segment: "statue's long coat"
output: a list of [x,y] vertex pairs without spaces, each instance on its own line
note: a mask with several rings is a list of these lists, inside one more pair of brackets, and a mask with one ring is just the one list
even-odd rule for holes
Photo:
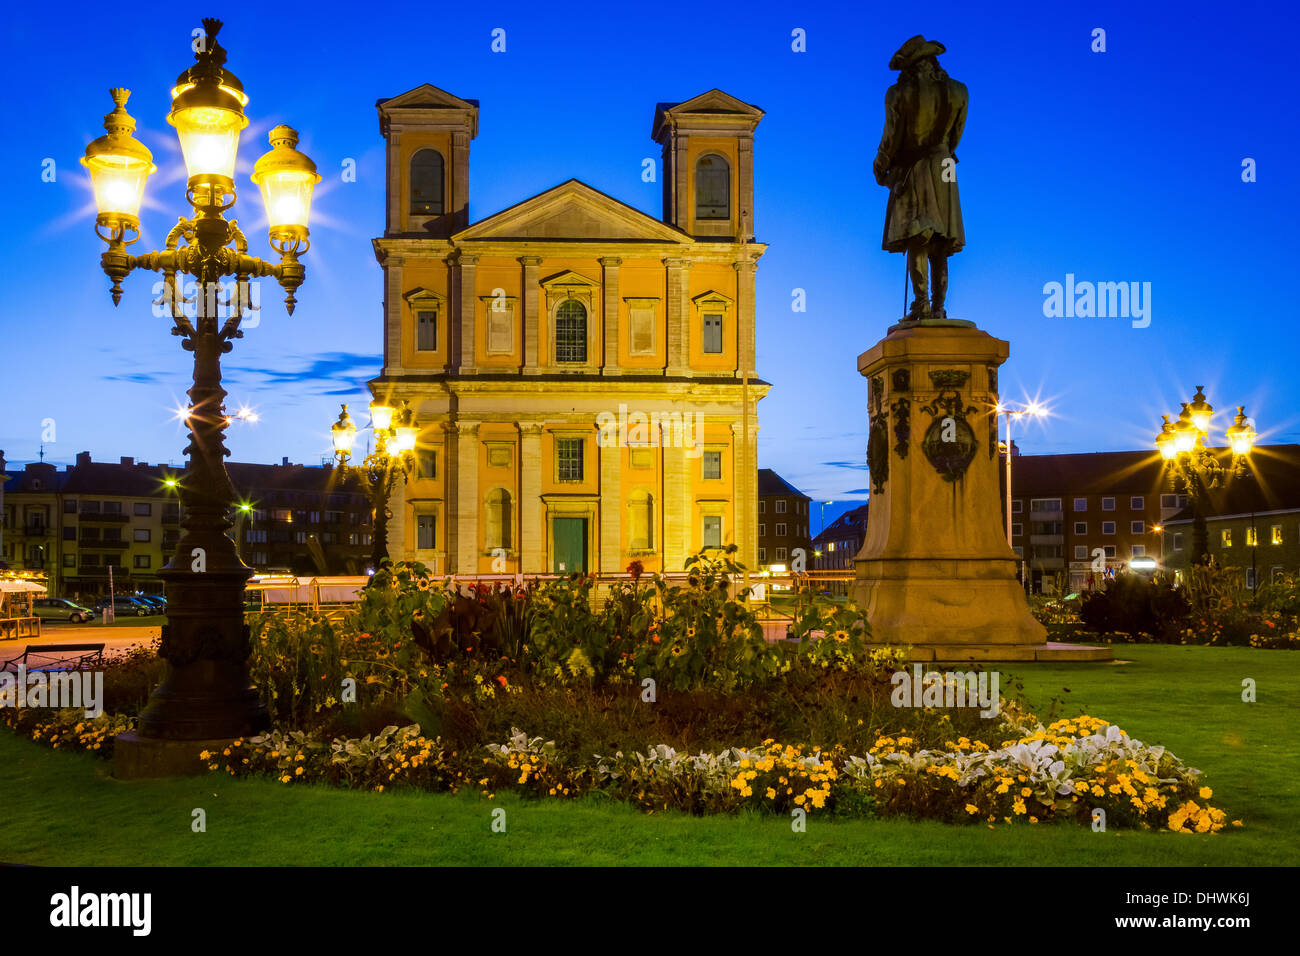
[[[884,130],[876,161],[876,168],[887,170],[886,181],[890,188],[882,248],[891,252],[904,252],[914,237],[939,238],[947,255],[960,251],[965,242],[956,177],[954,152],[962,134],[967,111],[968,95],[965,85],[950,78],[928,79],[919,78],[894,84],[886,93]],[[949,171],[945,182],[945,159]]]

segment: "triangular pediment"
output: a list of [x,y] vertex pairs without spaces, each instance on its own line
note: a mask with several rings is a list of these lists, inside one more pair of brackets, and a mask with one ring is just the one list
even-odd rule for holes
[[765,114],[759,107],[746,103],[716,88],[683,102],[657,104],[652,129],[652,138],[659,142],[665,126],[698,124],[748,127],[752,131]]
[[573,270],[566,270],[543,279],[539,282],[543,287],[558,286],[593,286],[598,285],[595,281]]
[[397,96],[377,101],[377,106],[384,110],[404,109],[478,109],[477,101],[462,99],[431,84],[426,83]]
[[553,240],[557,241],[687,243],[693,241],[686,234],[575,179],[570,180],[476,223],[452,237],[455,242],[470,241]]

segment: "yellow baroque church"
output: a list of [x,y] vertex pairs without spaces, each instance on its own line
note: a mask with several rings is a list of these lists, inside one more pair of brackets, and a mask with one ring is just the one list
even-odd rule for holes
[[676,572],[696,550],[737,545],[741,562],[754,569],[757,555],[757,402],[769,390],[755,370],[755,268],[766,247],[753,240],[752,142],[763,111],[716,89],[681,103],[656,105],[651,137],[662,145],[663,216],[659,220],[574,179],[471,224],[468,197],[470,144],[477,134],[478,105],[427,84],[377,104],[387,155],[386,234],[372,243],[384,275],[385,338],[382,374],[369,384],[376,401],[410,404],[419,433],[415,465],[390,499],[389,552],[395,559],[420,560],[441,574],[622,572],[635,560],[649,571]]

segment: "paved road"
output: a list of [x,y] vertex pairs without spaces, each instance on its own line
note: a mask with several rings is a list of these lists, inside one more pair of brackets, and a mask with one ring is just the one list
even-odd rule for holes
[[4,661],[21,654],[25,646],[38,646],[44,644],[83,643],[105,643],[104,654],[109,657],[123,653],[133,646],[147,643],[160,636],[161,626],[106,626],[93,623],[79,624],[62,624],[44,623],[41,638],[0,641],[0,661]]

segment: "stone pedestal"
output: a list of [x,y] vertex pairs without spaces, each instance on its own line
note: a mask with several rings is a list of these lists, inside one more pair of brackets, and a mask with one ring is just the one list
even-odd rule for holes
[[[853,598],[866,610],[874,642],[912,645],[917,660],[1030,660],[1068,656],[1046,642],[1046,630],[1031,615],[1023,588],[1015,576],[1018,561],[1007,542],[1001,507],[996,405],[998,367],[1008,358],[1009,344],[959,320],[939,323],[899,323],[876,346],[859,356],[859,370],[869,381],[868,461],[871,492],[865,544],[857,556]],[[1072,659],[1110,657],[1108,649],[1073,649]]]
[[196,775],[208,772],[207,762],[200,759],[199,754],[206,750],[220,752],[229,746],[233,738],[224,738],[201,740],[178,740],[142,737],[133,730],[115,736],[112,775],[120,779],[131,779]]

